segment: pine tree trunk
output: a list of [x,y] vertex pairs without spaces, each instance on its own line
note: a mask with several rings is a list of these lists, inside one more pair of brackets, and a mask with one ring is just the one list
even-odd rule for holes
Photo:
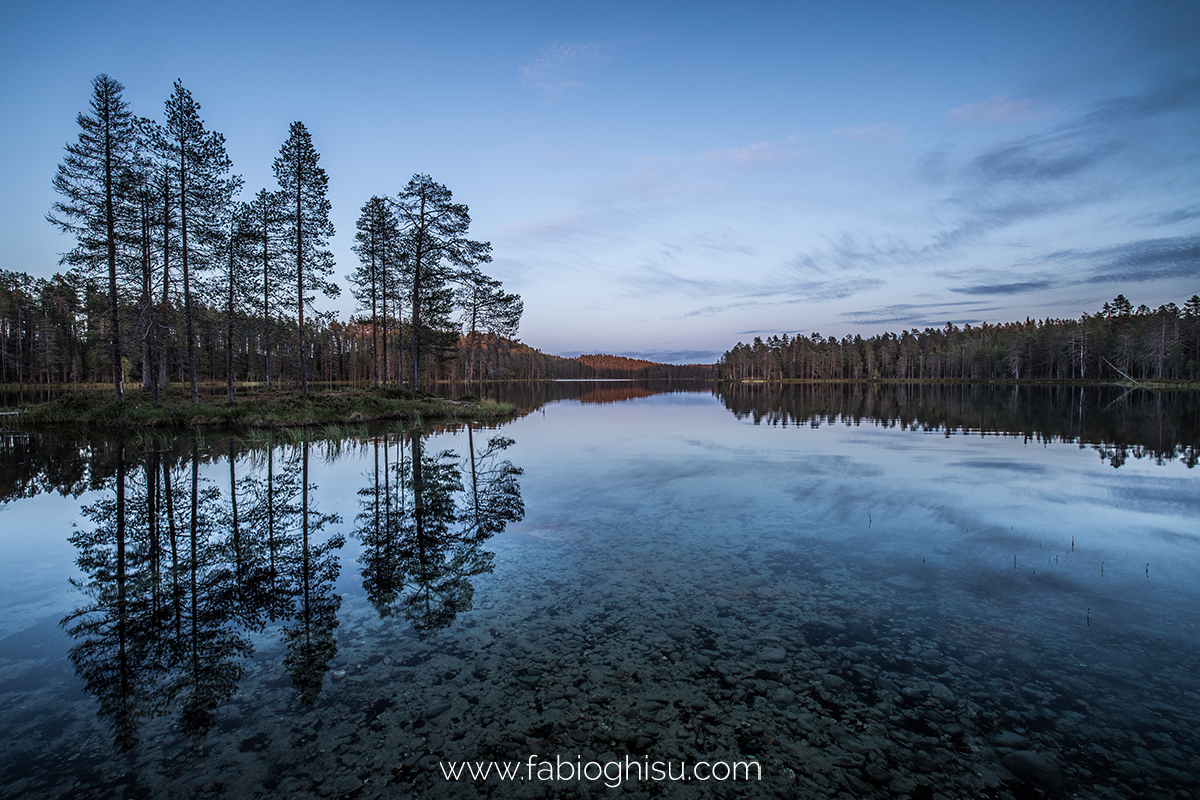
[[184,157],[186,147],[181,141],[180,154],[180,190],[182,264],[184,284],[184,306],[186,343],[189,367],[192,400],[193,404],[198,404],[197,367],[190,280],[187,205],[187,178]]
[[298,172],[296,178],[296,258],[298,301],[299,343],[299,374],[302,394],[308,395],[307,374],[307,363],[304,336],[304,306],[303,253],[302,249],[303,239],[302,196],[303,175]]
[[105,137],[104,141],[105,157],[105,221],[107,241],[107,256],[109,279],[110,307],[112,332],[111,339],[111,348],[115,396],[118,403],[124,403],[123,369],[122,371],[119,312],[119,301],[116,277],[116,242],[115,223],[113,159],[113,133],[111,129],[111,109],[106,103],[104,110]]

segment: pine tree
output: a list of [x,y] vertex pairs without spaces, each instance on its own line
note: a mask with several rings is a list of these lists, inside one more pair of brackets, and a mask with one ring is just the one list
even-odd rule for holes
[[523,303],[519,295],[504,293],[500,281],[490,278],[479,271],[476,265],[462,271],[457,278],[458,283],[457,302],[462,311],[462,322],[467,334],[469,357],[467,376],[467,389],[470,393],[474,374],[479,331],[484,330],[499,337],[512,338],[516,333],[523,310]]
[[156,346],[156,307],[154,301],[154,247],[157,240],[156,229],[159,219],[159,210],[154,187],[152,167],[148,159],[142,158],[139,162],[134,190],[137,218],[137,225],[134,237],[140,268],[140,295],[138,301],[138,321],[142,355],[142,387],[151,391],[153,402],[157,405],[159,401],[159,383],[155,367],[158,350]]
[[370,309],[371,319],[372,374],[374,386],[378,386],[380,381],[380,351],[377,332],[382,318],[382,362],[383,384],[387,385],[388,298],[390,289],[394,287],[399,254],[397,249],[399,233],[398,221],[385,198],[374,196],[364,205],[357,223],[356,242],[353,249],[360,259],[359,269],[347,277],[353,287],[353,292],[362,309]]
[[299,335],[299,370],[302,394],[308,394],[304,313],[305,307],[316,298],[307,293],[319,290],[332,297],[340,294],[339,286],[326,280],[334,268],[332,253],[326,249],[328,238],[334,235],[334,229],[329,217],[331,207],[327,197],[328,179],[324,169],[317,165],[320,157],[314,149],[311,136],[302,122],[292,122],[289,135],[274,163],[274,172],[284,198],[284,219],[288,233],[285,247],[295,266],[294,276],[297,292],[296,299]]
[[423,349],[434,337],[430,334],[439,322],[449,323],[438,319],[438,311],[448,314],[450,309],[448,283],[456,267],[465,268],[484,261],[491,249],[490,244],[468,240],[466,236],[470,221],[467,205],[454,203],[451,192],[443,185],[435,182],[427,175],[414,175],[395,202],[402,226],[403,245],[406,256],[406,277],[411,300],[410,371],[410,388],[415,391],[420,390],[420,361]]
[[64,199],[55,203],[47,219],[61,230],[76,236],[77,246],[62,259],[90,277],[107,269],[110,322],[110,345],[114,386],[117,402],[124,402],[118,261],[120,227],[132,211],[130,185],[139,150],[139,142],[134,119],[121,95],[124,87],[104,73],[94,79],[90,115],[80,113],[76,119],[81,130],[77,142],[67,145],[67,154],[53,181],[54,188]]
[[200,106],[180,82],[176,80],[173,94],[166,104],[166,121],[159,144],[160,153],[172,172],[179,230],[179,241],[184,297],[185,334],[193,403],[198,403],[196,348],[194,317],[193,284],[200,288],[199,273],[213,266],[221,236],[220,222],[223,210],[230,202],[240,181],[227,177],[232,165],[225,151],[224,137],[219,133],[207,131],[199,115]]
[[[219,280],[225,306],[227,403],[231,405],[234,401],[234,324],[236,316],[243,311],[251,282],[247,273],[252,256],[250,250],[252,244],[247,231],[247,204],[233,202],[226,206],[222,221],[223,237],[221,252],[222,267]],[[240,188],[241,182],[237,177],[235,186]]]
[[284,199],[282,192],[269,192],[263,188],[246,207],[243,231],[254,254],[256,281],[255,296],[262,301],[260,325],[265,358],[264,371],[268,388],[272,385],[273,371],[271,359],[272,333],[271,329],[272,313],[282,302],[281,298],[286,284],[286,265],[281,258],[285,233]]

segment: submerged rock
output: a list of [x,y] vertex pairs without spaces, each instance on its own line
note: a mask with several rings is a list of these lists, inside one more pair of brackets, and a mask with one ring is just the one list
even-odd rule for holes
[[771,694],[771,699],[776,705],[784,706],[793,704],[796,700],[796,696],[793,691],[785,687],[779,687]]
[[1012,773],[1043,788],[1053,791],[1061,789],[1064,783],[1064,777],[1059,767],[1052,759],[1042,754],[1027,750],[1014,750],[1001,759],[1002,765]]
[[822,681],[826,686],[832,689],[839,689],[846,685],[846,681],[839,676],[832,674],[827,674],[823,676]]
[[1025,737],[1015,733],[1007,731],[1001,731],[991,737],[991,742],[994,746],[1007,748],[1015,750],[1028,750],[1032,746],[1029,740]]
[[924,589],[926,585],[924,582],[908,576],[897,575],[886,579],[885,583],[893,587],[914,591],[918,591]]

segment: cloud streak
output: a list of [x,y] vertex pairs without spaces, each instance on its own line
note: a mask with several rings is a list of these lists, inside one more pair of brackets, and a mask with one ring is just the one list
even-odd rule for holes
[[523,83],[541,90],[548,99],[555,97],[570,89],[583,87],[582,72],[599,61],[602,47],[595,43],[557,43],[541,50],[538,57],[519,69]]
[[707,151],[704,155],[704,160],[715,163],[731,164],[738,167],[778,166],[790,163],[803,156],[805,152],[796,148],[797,137],[791,136],[785,139],[776,141],[761,141],[744,147]]
[[953,128],[984,128],[1002,125],[1021,124],[1059,115],[1062,111],[1051,107],[1044,102],[1030,99],[1010,100],[1003,95],[998,95],[985,101],[965,105],[948,111],[945,118],[946,124]]
[[881,123],[872,125],[861,125],[835,128],[829,132],[829,138],[859,141],[874,141],[896,143],[903,141],[905,137],[905,129],[897,127],[889,123]]
[[859,324],[916,326],[921,327],[940,327],[948,322],[956,324],[980,323],[984,321],[982,317],[950,318],[950,314],[961,314],[965,311],[975,314],[993,309],[984,305],[982,301],[963,301],[959,302],[919,304],[907,303],[900,303],[868,309],[841,312],[839,316]]

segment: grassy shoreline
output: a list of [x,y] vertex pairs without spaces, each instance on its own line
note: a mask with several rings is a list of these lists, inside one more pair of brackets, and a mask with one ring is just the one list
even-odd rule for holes
[[125,404],[118,404],[112,396],[88,391],[67,393],[50,401],[29,406],[13,420],[21,427],[72,425],[113,428],[276,428],[322,426],[396,420],[418,423],[424,421],[497,420],[512,416],[515,412],[511,405],[466,397],[456,400],[400,389],[361,389],[310,393],[306,395],[290,392],[250,392],[237,397],[232,405],[222,399],[204,398],[197,405],[177,389],[164,393],[157,406],[152,403],[149,393],[138,390],[127,393]]

